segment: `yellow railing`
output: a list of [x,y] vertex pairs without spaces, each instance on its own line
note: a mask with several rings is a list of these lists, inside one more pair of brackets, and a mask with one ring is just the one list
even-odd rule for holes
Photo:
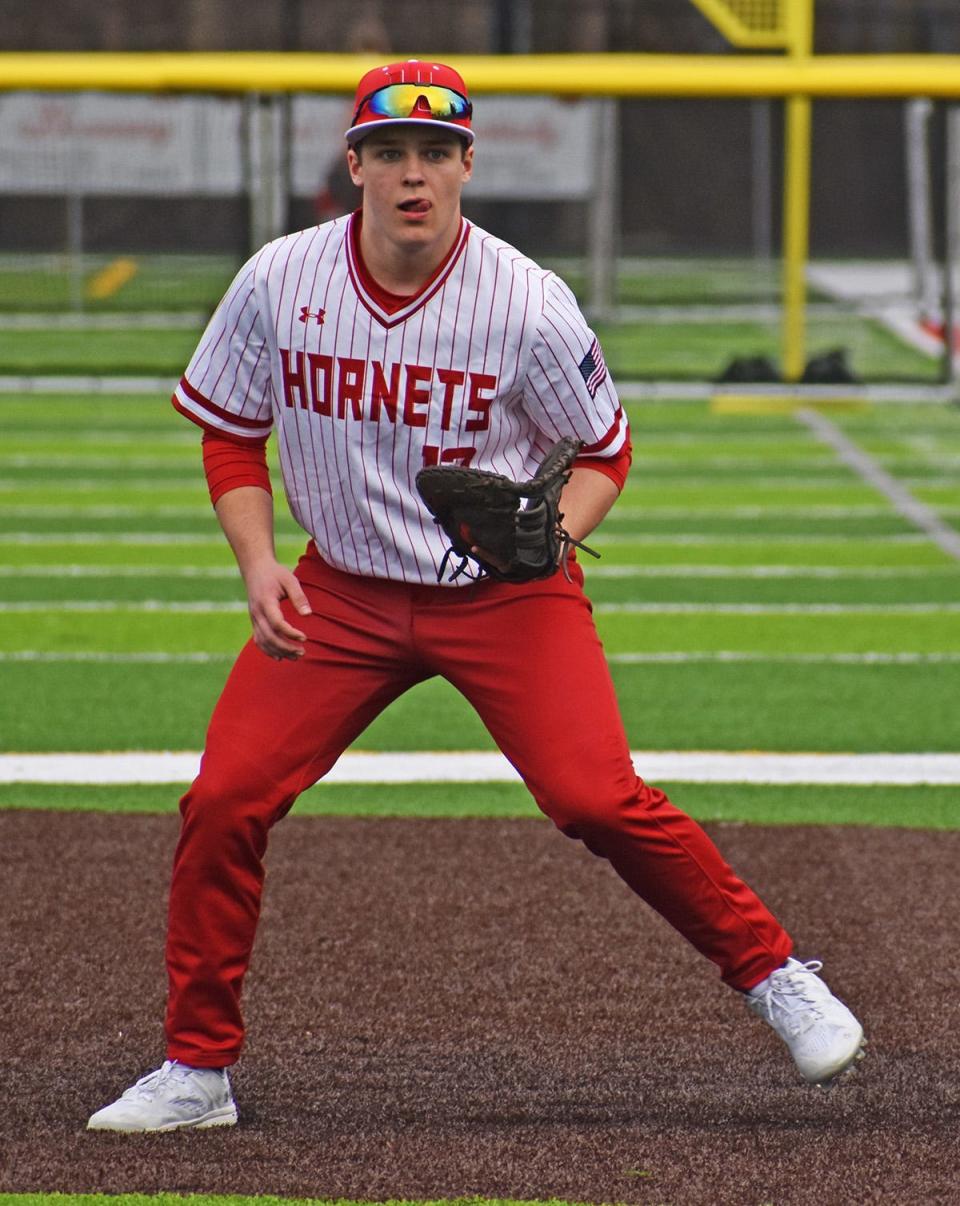
[[[561,95],[693,97],[911,97],[960,98],[960,55],[817,55],[801,59],[775,56],[715,55],[572,54],[519,56],[449,56],[449,61],[463,71],[473,92],[542,93]],[[361,73],[381,60],[363,56],[297,53],[236,52],[208,53],[106,53],[4,52],[0,54],[0,90],[31,89],[54,90],[280,92],[352,92]]]

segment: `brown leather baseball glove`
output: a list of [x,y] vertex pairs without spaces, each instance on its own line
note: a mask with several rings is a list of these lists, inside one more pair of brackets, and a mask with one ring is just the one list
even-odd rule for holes
[[561,564],[567,577],[567,555],[571,544],[595,556],[600,555],[575,540],[563,529],[558,500],[583,442],[565,436],[550,449],[532,479],[518,483],[497,473],[451,465],[430,466],[419,471],[415,486],[438,525],[442,527],[451,542],[437,575],[440,581],[452,557],[460,558],[450,577],[451,582],[462,574],[475,578],[490,577],[500,581],[520,583],[551,576]]

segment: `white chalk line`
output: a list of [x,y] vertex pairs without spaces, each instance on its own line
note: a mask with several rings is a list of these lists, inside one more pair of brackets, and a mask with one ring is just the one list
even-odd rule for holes
[[[812,603],[784,601],[771,603],[614,602],[593,604],[594,614],[654,615],[827,616],[852,615],[898,616],[952,614],[960,612],[960,602],[889,603]],[[39,600],[0,601],[0,614],[131,612],[135,613],[204,614],[228,614],[246,612],[247,606],[243,600],[205,600],[171,601],[159,599],[132,600],[114,599],[84,600]]]
[[[912,652],[869,651],[817,653],[790,653],[735,650],[715,650],[711,651],[671,651],[610,653],[605,656],[609,663],[623,665],[705,663],[739,663],[870,665],[927,665],[954,664],[960,662],[960,652],[942,651]],[[234,661],[237,652],[210,652],[206,651],[178,652],[143,650],[133,651],[49,650],[0,651],[0,663],[42,663],[141,664],[202,664]]]
[[[636,565],[585,565],[588,578],[766,578],[812,578],[817,579],[926,577],[932,574],[946,574],[960,578],[960,570],[951,562],[926,566],[876,566],[872,565],[840,566],[773,564],[766,565],[680,564]],[[186,578],[239,579],[235,565],[198,566],[188,565],[116,565],[92,563],[47,564],[17,563],[0,564],[0,577],[25,577],[60,578],[79,577],[132,578]]]
[[835,451],[839,459],[865,482],[887,498],[896,512],[912,524],[949,556],[960,560],[960,532],[945,522],[933,509],[913,495],[904,483],[893,476],[872,456],[852,440],[835,424],[818,412],[805,408],[797,411],[797,418],[825,444]]
[[[890,507],[866,505],[841,506],[825,504],[790,507],[775,505],[750,505],[726,507],[722,509],[702,507],[652,507],[618,506],[611,518],[636,521],[718,519],[737,520],[748,519],[791,520],[824,519],[865,519],[892,518]],[[193,505],[164,505],[93,504],[80,507],[61,504],[5,504],[0,507],[0,515],[15,518],[35,519],[42,518],[78,518],[109,519],[153,517],[209,518],[212,513],[210,503]],[[960,507],[941,507],[940,514],[960,516]]]
[[867,565],[849,566],[797,565],[782,564],[734,566],[705,564],[701,565],[589,565],[584,567],[588,578],[609,578],[613,579],[650,577],[762,579],[791,578],[804,578],[819,579],[925,577],[933,573],[946,573],[952,575],[958,572],[951,563],[943,563],[926,566],[875,566]]
[[28,312],[0,315],[0,330],[46,330],[50,329],[91,331],[140,330],[144,329],[185,330],[201,329],[207,320],[203,312],[175,311],[161,312],[102,313],[32,313]]
[[[632,756],[638,772],[647,780],[704,783],[875,785],[960,785],[960,756],[952,754],[826,753],[744,753],[709,751],[633,751]],[[197,775],[200,752],[133,752],[100,754],[12,754],[0,756],[0,784],[29,783],[70,784],[145,784],[188,783]],[[436,782],[467,783],[519,782],[519,775],[499,752],[464,752],[442,753],[346,753],[323,781],[332,784],[388,784]]]
[[[815,544],[873,546],[880,548],[892,545],[919,545],[927,543],[928,537],[918,532],[893,533],[888,535],[828,534],[748,534],[726,533],[717,534],[683,533],[618,532],[605,534],[594,539],[597,548],[613,547],[621,545],[720,546],[808,545]],[[145,531],[101,531],[37,532],[13,530],[0,533],[0,543],[21,546],[82,545],[186,545],[219,546],[224,543],[221,532]],[[290,534],[280,539],[301,539],[295,534]]]

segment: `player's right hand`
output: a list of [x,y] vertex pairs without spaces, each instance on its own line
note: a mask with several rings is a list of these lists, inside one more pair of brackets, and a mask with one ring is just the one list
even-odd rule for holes
[[300,615],[311,615],[311,607],[297,578],[289,569],[274,561],[264,563],[245,578],[254,641],[258,648],[268,656],[276,660],[295,660],[304,655],[307,634],[286,622],[280,604],[285,597]]

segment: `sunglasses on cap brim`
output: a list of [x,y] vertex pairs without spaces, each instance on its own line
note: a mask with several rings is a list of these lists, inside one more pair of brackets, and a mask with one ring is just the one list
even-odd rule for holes
[[376,90],[363,98],[356,110],[351,125],[355,127],[364,109],[380,117],[405,119],[413,116],[421,99],[425,100],[434,119],[442,121],[453,121],[470,117],[472,113],[472,104],[466,97],[452,89],[443,86],[412,84],[391,84]]

